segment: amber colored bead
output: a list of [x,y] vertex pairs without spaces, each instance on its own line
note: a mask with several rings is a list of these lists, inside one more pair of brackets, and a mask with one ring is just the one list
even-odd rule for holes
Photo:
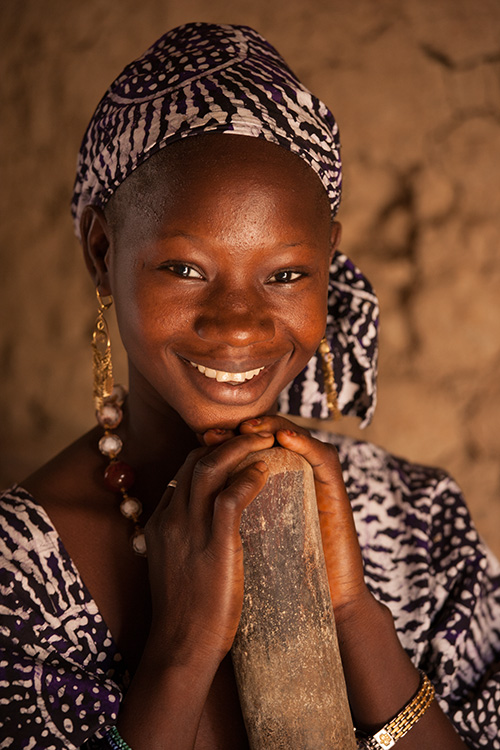
[[115,492],[122,490],[128,490],[132,485],[135,479],[133,469],[126,463],[122,461],[114,461],[109,464],[104,473],[104,480],[108,489]]

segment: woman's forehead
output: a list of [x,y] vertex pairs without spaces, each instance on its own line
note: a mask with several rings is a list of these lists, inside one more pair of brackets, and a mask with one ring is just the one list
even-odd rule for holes
[[316,173],[296,155],[276,145],[261,139],[225,134],[208,134],[188,138],[167,146],[155,154],[124,181],[110,201],[106,213],[113,223],[123,223],[138,216],[157,224],[166,214],[183,215],[195,220],[203,206],[212,211],[213,221],[221,220],[221,212],[232,213],[244,211],[264,217],[266,207],[283,214],[283,220],[292,216],[298,209],[313,222],[329,223],[331,215],[328,196]]
[[197,135],[177,141],[162,148],[135,170],[116,191],[125,191],[121,188],[132,190],[153,191],[157,187],[163,188],[167,186],[174,190],[179,190],[185,185],[194,185],[217,178],[235,176],[244,172],[247,178],[253,174],[257,180],[259,176],[263,181],[281,179],[293,190],[297,179],[301,187],[315,190],[318,196],[324,196],[328,202],[328,196],[316,173],[297,155],[263,139],[239,135],[217,133]]

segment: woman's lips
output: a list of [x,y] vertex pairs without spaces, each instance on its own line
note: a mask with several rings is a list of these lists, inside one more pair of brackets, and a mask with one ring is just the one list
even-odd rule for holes
[[197,394],[201,396],[202,394],[211,401],[224,405],[248,405],[263,396],[277,372],[287,360],[288,353],[265,363],[255,367],[253,362],[248,361],[239,363],[228,361],[221,361],[218,368],[214,368],[215,362],[211,362],[211,367],[207,364],[201,364],[190,358],[179,354],[177,355],[187,369],[187,373],[192,373],[190,380],[195,385]]
[[264,368],[264,366],[249,370],[240,372],[230,372],[216,369],[204,366],[193,361],[189,360],[190,364],[206,377],[210,379],[214,379],[220,382],[236,385],[243,383],[252,379],[261,373]]

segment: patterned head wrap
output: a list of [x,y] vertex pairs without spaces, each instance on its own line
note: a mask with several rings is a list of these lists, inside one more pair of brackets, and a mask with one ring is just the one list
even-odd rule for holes
[[[86,132],[80,150],[72,204],[75,232],[80,238],[80,219],[85,205],[104,206],[122,182],[141,164],[160,149],[176,140],[207,132],[231,133],[266,139],[296,153],[316,172],[328,195],[333,216],[339,207],[341,189],[340,148],[337,125],[328,108],[301,84],[277,52],[263,37],[249,27],[191,23],[168,32],[118,76],[100,102]],[[327,334],[334,356],[334,365],[340,409],[343,413],[361,417],[366,424],[370,419],[375,405],[378,303],[369,283],[344,255],[337,253],[330,270]],[[328,417],[319,357],[314,356],[304,370],[280,396],[281,412],[304,416]]]

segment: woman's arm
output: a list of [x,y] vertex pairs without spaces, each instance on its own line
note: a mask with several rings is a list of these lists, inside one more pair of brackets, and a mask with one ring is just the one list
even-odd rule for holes
[[[364,602],[358,602],[352,608],[347,607],[336,616],[337,631],[349,698],[356,726],[371,735],[378,731],[391,719],[399,713],[404,706],[416,693],[421,677],[401,645],[396,632],[392,616],[388,608],[378,602],[369,594]],[[438,748],[445,750],[458,750],[466,747],[437,703],[434,699],[429,708],[405,736],[397,742],[401,750],[431,750]]]

